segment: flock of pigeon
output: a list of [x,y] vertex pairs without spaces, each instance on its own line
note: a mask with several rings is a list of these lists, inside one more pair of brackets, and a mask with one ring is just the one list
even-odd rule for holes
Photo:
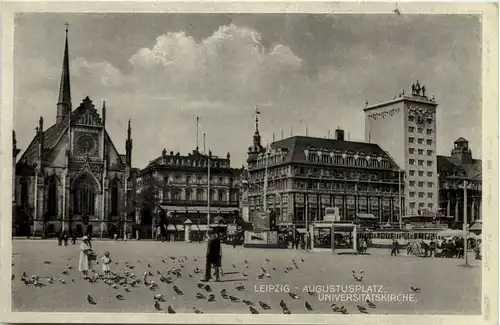
[[[162,290],[162,286],[167,285],[171,286],[176,295],[183,296],[184,292],[176,285],[176,280],[186,276],[192,281],[195,281],[195,277],[201,278],[204,273],[202,269],[196,267],[189,272],[185,266],[188,256],[180,257],[161,258],[162,268],[154,268],[149,264],[141,266],[148,271],[136,275],[137,269],[133,264],[126,262],[122,264],[115,262],[114,268],[118,271],[107,278],[93,269],[87,281],[93,284],[103,283],[117,290],[116,299],[120,301],[127,299],[127,294],[142,287],[147,289],[151,294],[152,303],[156,311],[172,314],[176,313],[172,305],[166,304],[167,300],[163,294],[158,292]],[[214,302],[218,299],[224,299],[231,303],[247,305],[250,314],[260,314],[259,308],[265,311],[273,310],[270,305],[262,301],[254,302],[245,299],[241,299],[236,295],[244,295],[247,288],[240,282],[230,292],[225,288],[221,289],[219,295],[215,293],[211,285],[201,281],[196,284],[197,292],[195,296],[197,300],[204,301],[209,304]],[[81,276],[78,271],[72,271],[73,267],[68,264],[65,269],[57,279],[52,276],[46,278],[43,282],[40,277],[35,275],[29,275],[24,272],[19,279],[27,286],[42,287],[57,282],[65,284],[69,275]],[[255,280],[272,278],[271,273],[277,270],[272,265],[270,260],[266,258],[264,266],[260,266],[260,271]],[[289,292],[286,294],[292,299],[297,300],[302,299],[305,313],[315,311],[308,300],[297,293]],[[375,309],[376,305],[367,299],[366,301],[367,307],[357,304],[357,308],[360,313],[367,314],[369,309]],[[331,304],[332,312],[345,315],[349,313],[344,305]],[[284,273],[290,273],[300,269],[298,262],[293,258],[291,266],[285,266]],[[279,303],[282,314],[292,314],[290,307],[282,299]],[[363,282],[364,271],[357,272],[353,270],[351,275],[356,282]],[[100,300],[88,294],[86,298],[88,304],[96,306]],[[251,276],[247,271],[230,272],[226,274],[240,273],[246,280]],[[192,257],[192,261],[196,264],[205,262],[204,258]],[[199,308],[192,307],[193,312],[197,314],[204,314]],[[311,301],[317,293],[308,291]],[[244,268],[249,270],[249,263],[245,259]],[[419,292],[421,289],[411,287],[412,292]],[[44,261],[44,264],[51,264],[51,261]],[[232,268],[236,271],[236,265],[232,264]],[[17,277],[12,273],[12,281]],[[301,263],[305,263],[304,259],[300,259]],[[225,272],[221,270],[221,276]],[[142,264],[141,260],[136,263]],[[75,282],[74,278],[70,281]]]

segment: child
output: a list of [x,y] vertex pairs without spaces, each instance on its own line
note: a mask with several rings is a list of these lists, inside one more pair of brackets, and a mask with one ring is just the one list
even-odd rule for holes
[[110,266],[111,261],[109,252],[105,252],[104,256],[101,259],[102,264],[102,268],[105,277],[109,277],[111,272],[110,271]]

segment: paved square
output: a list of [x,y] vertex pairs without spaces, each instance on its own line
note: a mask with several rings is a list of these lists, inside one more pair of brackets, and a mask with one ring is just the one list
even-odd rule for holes
[[[468,315],[481,313],[481,267],[479,261],[471,260],[472,268],[461,268],[462,260],[406,257],[390,257],[388,251],[374,250],[368,256],[336,255],[326,252],[306,252],[291,250],[233,248],[229,246],[223,246],[223,269],[225,274],[219,283],[209,283],[216,297],[213,302],[197,298],[197,293],[202,293],[205,298],[211,294],[196,286],[203,273],[194,274],[194,268],[204,269],[206,244],[190,243],[165,243],[145,241],[116,242],[108,241],[93,241],[93,249],[100,255],[109,250],[112,261],[111,270],[123,276],[126,261],[135,267],[132,271],[139,279],[148,270],[154,275],[147,278],[158,283],[157,291],[151,291],[142,283],[133,287],[129,285],[129,293],[120,285],[114,288],[100,280],[93,283],[83,280],[77,269],[79,252],[78,246],[58,247],[56,241],[13,240],[12,311],[50,312],[166,312],[169,306],[178,313],[193,313],[194,307],[205,313],[250,313],[250,307],[243,300],[251,301],[258,313],[283,313],[279,303],[283,299],[292,314],[307,313],[333,313],[331,305],[345,306],[346,311],[351,314],[361,313],[355,305],[365,306],[369,314],[461,314]],[[374,301],[376,308],[371,308],[364,301],[346,301],[347,295],[333,297],[332,290],[350,290],[356,285],[362,285],[362,289],[356,288],[357,293],[382,290],[386,294],[402,294],[409,298],[411,293],[416,301],[402,302]],[[166,275],[166,271],[175,267],[181,269],[181,277],[171,276],[173,283],[161,283],[159,273]],[[37,275],[44,286],[25,285],[20,278],[24,271],[28,276]],[[312,286],[320,285],[319,289],[328,290],[330,294],[318,293],[314,295],[303,292],[304,286]],[[154,297],[161,293],[165,298],[165,302],[160,302],[161,310],[157,311],[154,306]],[[358,282],[352,277],[352,270],[364,271],[363,282]],[[239,298],[237,302],[222,298],[220,291],[226,289],[228,295]],[[262,266],[271,276],[258,279]],[[294,299],[286,292],[286,288],[300,295],[300,299]],[[92,305],[87,302],[87,294],[95,298],[96,304]],[[266,310],[259,305],[260,300],[272,308]],[[245,288],[242,292],[235,289],[241,283]],[[306,301],[311,305],[312,311],[305,309]],[[101,264],[92,267],[101,273]],[[421,292],[415,292],[409,287],[419,287]],[[174,285],[182,291],[182,295],[175,292]],[[50,276],[55,277],[52,283],[47,282]],[[115,298],[119,294],[123,296],[123,301]],[[271,292],[270,285],[279,287]],[[58,282],[59,277],[65,279],[65,283]],[[296,268],[293,263],[293,258],[297,264]],[[287,266],[292,268],[285,272]],[[330,299],[341,299],[335,302]]]

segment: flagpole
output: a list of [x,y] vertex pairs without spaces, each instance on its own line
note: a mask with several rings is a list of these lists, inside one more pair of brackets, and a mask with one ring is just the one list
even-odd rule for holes
[[211,163],[210,154],[208,156],[208,184],[207,203],[207,239],[208,241],[210,226],[210,203],[211,189],[210,185],[211,181],[210,168]]

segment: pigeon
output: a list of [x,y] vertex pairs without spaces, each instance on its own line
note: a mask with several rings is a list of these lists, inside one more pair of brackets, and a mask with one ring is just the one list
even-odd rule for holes
[[196,296],[198,299],[205,299],[206,297],[202,294],[201,293],[197,293]]
[[125,285],[124,289],[126,292],[130,292],[129,288],[126,286]]
[[311,305],[306,301],[305,302],[305,307],[308,311],[312,311],[313,309]]
[[248,261],[246,260],[243,261],[245,262],[243,263],[248,264]]
[[62,274],[67,275],[70,273],[67,271],[63,271]]
[[179,295],[183,295],[183,292],[176,286],[173,287],[173,288],[175,292]]
[[51,264],[51,262],[49,261],[45,261],[42,263],[47,264]]
[[336,312],[340,312],[341,310],[342,309],[335,304],[332,304],[331,306],[333,311]]
[[289,293],[290,297],[293,299],[300,299],[300,296],[294,293],[290,292]]
[[206,286],[202,283],[198,283],[197,286],[197,287],[201,289],[205,287]]
[[365,307],[358,305],[356,305],[357,308],[361,313],[368,314],[367,309]]
[[305,259],[301,258],[301,261],[304,262],[304,260]]
[[421,289],[417,287],[410,287],[412,291],[417,292],[421,292]]
[[150,264],[147,265],[149,269],[150,267],[151,269],[151,265]]
[[214,294],[210,294],[209,298],[208,299],[209,302],[211,302],[215,301],[215,295]]
[[169,305],[167,309],[168,313],[171,314],[175,314],[176,313],[174,309]]
[[249,308],[252,314],[259,314],[259,313],[256,309],[251,306],[249,306]]
[[116,298],[119,300],[124,300],[124,298],[121,294],[117,294],[119,295],[116,295]]
[[245,290],[244,284],[243,286],[240,282],[240,284],[234,288],[236,288],[236,290],[241,291]]
[[269,263],[271,261],[267,258],[265,258],[265,261]]
[[96,305],[96,303],[91,295],[89,295],[91,294],[87,295],[87,300],[89,304]]
[[283,309],[287,309],[288,308],[284,301],[282,299],[280,302],[280,307]]
[[203,314],[203,312],[202,312],[198,309],[195,307],[193,307],[193,312],[194,310],[195,314]]
[[376,305],[368,299],[366,299],[366,302],[370,308],[376,308]]
[[261,274],[257,277],[259,279],[263,279],[265,275],[266,274]]
[[204,289],[208,292],[212,292],[212,288],[211,290],[210,284],[209,286],[208,284],[204,286]]
[[249,306],[253,306],[254,304],[254,303],[248,300],[242,300],[242,302]]
[[259,301],[259,305],[265,310],[270,310],[271,308],[270,306],[265,303],[261,301]]
[[161,263],[166,263],[164,259],[160,260],[163,262]]
[[235,268],[236,268],[235,264],[232,264],[232,267]]
[[291,313],[288,308],[284,308],[286,309],[283,309],[283,314],[289,314],[287,315],[291,314]]
[[233,296],[229,296],[230,300],[233,302],[239,302],[239,298]]
[[225,292],[221,292],[221,295],[223,299],[229,299],[229,295]]
[[164,302],[165,300],[164,296],[162,294],[159,294],[155,295],[154,299],[157,301]]
[[158,301],[156,299],[154,305],[155,309],[159,311],[162,310],[160,305]]
[[242,272],[242,275],[246,277],[248,276],[248,273]]
[[313,291],[309,291],[311,290],[307,289],[308,294],[312,296],[316,295],[315,294],[315,292]]

